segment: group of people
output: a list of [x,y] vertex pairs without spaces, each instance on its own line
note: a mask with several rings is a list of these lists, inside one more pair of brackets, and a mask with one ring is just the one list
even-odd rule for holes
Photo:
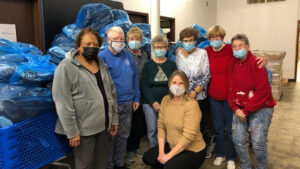
[[[127,32],[126,39],[121,27],[112,27],[107,32],[107,39],[108,47],[99,53],[99,48],[104,41],[93,28],[84,28],[78,35],[75,41],[76,47],[67,53],[65,59],[59,64],[55,73],[52,90],[58,116],[55,132],[64,135],[69,139],[69,144],[73,147],[76,169],[126,169],[125,160],[133,161],[136,155],[142,157],[145,164],[154,168],[177,169],[199,169],[205,159],[206,151],[206,144],[203,138],[206,128],[206,122],[203,116],[210,112],[216,139],[216,158],[212,164],[219,166],[227,159],[227,169],[235,169],[235,160],[238,156],[242,169],[251,169],[251,163],[248,150],[249,127],[257,169],[267,169],[267,136],[274,109],[275,102],[272,97],[271,90],[266,69],[266,59],[258,58],[251,53],[248,37],[243,34],[238,34],[232,38],[231,44],[224,44],[225,30],[220,26],[211,26],[206,35],[211,45],[205,49],[200,49],[195,46],[198,34],[197,30],[189,27],[184,29],[180,32],[180,40],[183,46],[176,51],[176,63],[166,57],[169,43],[166,37],[160,34],[154,37],[151,42],[153,56],[149,57],[146,52],[142,50],[143,33],[138,27],[132,28]],[[139,146],[146,129],[150,148],[144,153]]]

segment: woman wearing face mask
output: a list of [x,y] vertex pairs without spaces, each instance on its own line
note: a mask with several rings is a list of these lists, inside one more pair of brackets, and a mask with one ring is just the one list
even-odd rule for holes
[[142,99],[143,105],[143,109],[145,116],[147,127],[147,133],[149,141],[150,147],[154,147],[158,145],[157,138],[157,123],[158,113],[160,109],[160,104],[163,97],[168,94],[168,82],[171,75],[177,68],[176,63],[166,58],[166,54],[168,45],[168,41],[163,35],[159,34],[152,39],[152,49],[155,56],[150,60],[146,62],[142,71],[141,84],[141,88],[143,97]]
[[[199,124],[201,119],[201,112],[197,102],[190,96],[188,79],[183,71],[175,71],[170,78],[169,83],[169,94],[163,98],[159,114],[158,125],[158,147],[152,148],[146,152],[143,159],[144,163],[154,168],[175,169],[199,169],[205,158],[205,146],[206,146],[201,133]],[[167,140],[167,143],[164,141]]]
[[[184,29],[180,33],[180,40],[182,43],[184,50],[185,48],[186,53],[183,53],[181,49],[176,56],[176,62],[178,69],[184,71],[187,76],[189,80],[189,84],[190,96],[198,101],[202,115],[206,114],[207,100],[206,102],[207,92],[207,87],[210,77],[209,67],[209,63],[207,53],[205,50],[201,49],[195,47],[196,40],[198,39],[198,33],[196,29],[189,27]],[[204,131],[204,117],[201,120],[201,127],[200,127],[202,134]]]
[[230,60],[228,67],[228,73],[230,76],[228,79],[228,85],[229,89],[228,100],[230,106],[234,113],[232,127],[232,137],[241,165],[241,169],[251,169],[251,163],[249,155],[247,142],[248,136],[248,128],[251,127],[251,139],[255,160],[255,169],[267,169],[267,137],[274,109],[276,103],[273,99],[268,79],[268,74],[266,69],[258,68],[256,57],[249,50],[249,41],[246,35],[242,34],[238,34],[231,39],[233,52],[235,59]]
[[106,169],[106,165],[108,152],[109,138],[109,131],[112,136],[115,136],[118,130],[118,117],[116,92],[115,87],[109,72],[104,63],[98,56],[99,48],[102,44],[102,40],[97,31],[91,28],[84,28],[79,33],[75,41],[76,49],[72,49],[66,54],[66,58],[58,65],[54,77],[52,91],[58,117],[55,132],[66,135],[69,140],[69,144],[73,147],[74,152],[75,166],[76,169]]
[[[143,157],[144,152],[139,148],[141,139],[146,133],[146,129],[145,118],[141,105],[137,110],[132,113],[132,124],[129,139],[128,137],[127,148],[127,160],[129,161],[133,161],[135,160],[135,156]],[[148,56],[147,54],[142,48],[143,33],[142,30],[137,27],[135,27],[130,29],[127,33],[127,39],[128,49],[132,55],[133,58],[138,70],[138,75],[139,81],[140,83],[142,70],[146,61],[148,60]]]
[[[207,32],[207,39],[210,40],[211,46],[206,48],[208,55],[210,66],[211,79],[208,88],[209,101],[212,119],[214,127],[215,132],[216,144],[216,158],[213,163],[216,166],[220,166],[225,159],[227,159],[227,169],[235,169],[235,163],[236,153],[232,141],[232,134],[231,130],[232,126],[232,121],[233,113],[228,104],[228,95],[227,78],[232,75],[228,74],[227,77],[228,68],[228,64],[229,60],[233,58],[231,45],[223,42],[226,34],[225,29],[218,25],[216,25],[209,28]],[[266,60],[263,58],[257,58],[258,60],[257,64],[262,69],[266,64]],[[224,131],[226,131],[227,139],[226,138],[227,145],[225,142]]]

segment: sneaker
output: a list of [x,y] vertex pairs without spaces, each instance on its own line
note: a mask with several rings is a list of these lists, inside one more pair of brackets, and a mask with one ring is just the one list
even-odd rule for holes
[[134,162],[135,160],[135,153],[133,152],[128,152],[127,155],[126,159],[131,162]]
[[118,167],[120,166],[114,166],[114,169],[130,169],[124,165],[125,166]]
[[227,163],[227,169],[235,169],[235,162],[232,160],[228,160]]
[[138,148],[135,152],[138,157],[143,157],[144,153],[144,151],[142,149]]
[[216,166],[220,166],[221,165],[224,160],[225,162],[225,158],[223,157],[218,157],[214,160],[213,165]]

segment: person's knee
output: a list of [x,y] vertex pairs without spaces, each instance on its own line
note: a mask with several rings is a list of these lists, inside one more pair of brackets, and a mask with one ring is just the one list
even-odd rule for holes
[[158,158],[154,156],[153,152],[149,151],[148,151],[146,152],[145,152],[142,159],[145,164],[151,166],[155,165],[157,162],[156,158]]

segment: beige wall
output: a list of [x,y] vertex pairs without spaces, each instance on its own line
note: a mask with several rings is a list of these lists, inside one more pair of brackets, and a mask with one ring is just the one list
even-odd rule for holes
[[[172,17],[176,19],[176,41],[178,40],[180,31],[184,28],[196,23],[200,25],[206,29],[212,25],[216,24],[217,14],[216,10],[217,8],[217,0],[160,0],[160,11],[162,16]],[[150,9],[150,0],[117,0],[123,3],[125,11],[126,10],[136,11],[140,12],[149,13]],[[208,6],[204,6],[204,2],[209,2]]]
[[286,78],[293,79],[295,74],[295,65],[297,26],[298,15],[300,16],[298,10],[299,4],[298,0],[287,0],[283,2],[279,2],[260,4],[254,4],[248,5],[246,0],[218,0],[217,5],[217,24],[223,25],[227,32],[225,40],[229,41],[231,37],[237,33],[243,33],[247,34],[250,40],[251,48],[252,50],[256,49],[267,50],[282,50],[286,51],[286,55],[283,66],[283,77]]

